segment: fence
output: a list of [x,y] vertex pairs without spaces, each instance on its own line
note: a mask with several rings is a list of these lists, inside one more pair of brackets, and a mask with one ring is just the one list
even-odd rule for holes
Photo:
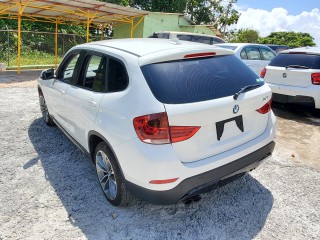
[[[21,31],[21,66],[55,65],[55,34],[50,32],[43,32]],[[18,34],[17,30],[0,30],[0,62],[5,64],[9,67],[14,67],[18,65],[18,52],[17,50]],[[86,36],[73,34],[58,33],[58,60],[59,62],[66,52],[72,47],[76,45],[81,44],[86,42]],[[91,40],[101,40],[101,36],[91,36]]]

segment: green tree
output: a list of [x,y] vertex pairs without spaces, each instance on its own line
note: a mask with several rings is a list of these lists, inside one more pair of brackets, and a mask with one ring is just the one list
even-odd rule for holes
[[311,46],[315,46],[314,39],[309,33],[295,32],[274,32],[267,36],[268,37],[261,38],[259,42],[263,44],[273,44],[286,45],[292,47]]
[[191,0],[186,2],[187,9],[185,10],[187,16],[191,16],[189,18],[197,24],[211,24],[215,26],[215,28],[225,34],[226,30],[226,27],[236,23],[240,17],[240,13],[233,8],[233,4],[237,3],[237,0],[229,0],[227,5],[222,4],[226,0]]
[[231,42],[250,43],[258,43],[260,38],[258,31],[251,29],[240,29],[237,31],[230,31],[227,35],[228,41]]

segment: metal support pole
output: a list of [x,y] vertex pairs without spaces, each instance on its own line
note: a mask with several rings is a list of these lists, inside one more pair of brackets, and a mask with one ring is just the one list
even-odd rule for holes
[[55,68],[57,68],[58,60],[58,19],[57,17],[55,24]]
[[21,15],[20,11],[21,7],[21,1],[18,2],[20,2],[19,7],[18,22],[18,44],[17,42],[18,46],[18,75],[20,75],[21,67],[21,61],[20,63],[21,57],[20,59],[21,51]]
[[86,37],[86,41],[88,44],[89,40],[89,35],[90,21],[90,17],[88,14],[87,18],[87,22]]
[[132,16],[131,23],[130,34],[130,38],[133,38],[133,29],[134,31],[133,23],[134,19]]

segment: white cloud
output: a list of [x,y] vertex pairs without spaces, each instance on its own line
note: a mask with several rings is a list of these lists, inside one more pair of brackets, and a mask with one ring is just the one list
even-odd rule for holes
[[268,35],[272,32],[279,31],[285,31],[304,32],[308,33],[315,39],[314,42],[320,47],[320,10],[316,8],[309,12],[304,11],[298,15],[289,15],[287,10],[283,8],[275,8],[270,12],[265,10],[259,9],[255,9],[249,8],[245,10],[239,6],[236,8],[241,14],[238,23],[230,27],[238,29],[245,28],[253,29],[259,32],[260,36],[264,37]]

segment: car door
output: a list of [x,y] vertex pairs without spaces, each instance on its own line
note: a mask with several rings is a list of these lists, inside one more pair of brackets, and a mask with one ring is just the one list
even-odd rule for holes
[[261,70],[260,69],[261,61],[261,57],[260,52],[258,47],[254,46],[245,46],[240,53],[240,56],[243,62],[247,64],[253,71],[259,75]]
[[106,90],[105,82],[106,76],[106,70],[107,58],[99,53],[88,51],[90,52],[82,52],[83,56],[83,62],[77,83],[69,87],[66,93],[65,114],[65,119],[68,124],[67,129],[66,129],[71,136],[87,150],[88,150],[87,136],[89,131],[94,129],[95,120],[99,109],[99,105]]
[[77,67],[79,64],[79,57],[80,55],[78,51],[75,51],[70,53],[65,57],[57,71],[57,76],[52,82],[48,89],[50,98],[51,114],[58,123],[65,129],[67,124],[64,115],[64,109],[66,93],[69,87],[74,83],[77,78]]

